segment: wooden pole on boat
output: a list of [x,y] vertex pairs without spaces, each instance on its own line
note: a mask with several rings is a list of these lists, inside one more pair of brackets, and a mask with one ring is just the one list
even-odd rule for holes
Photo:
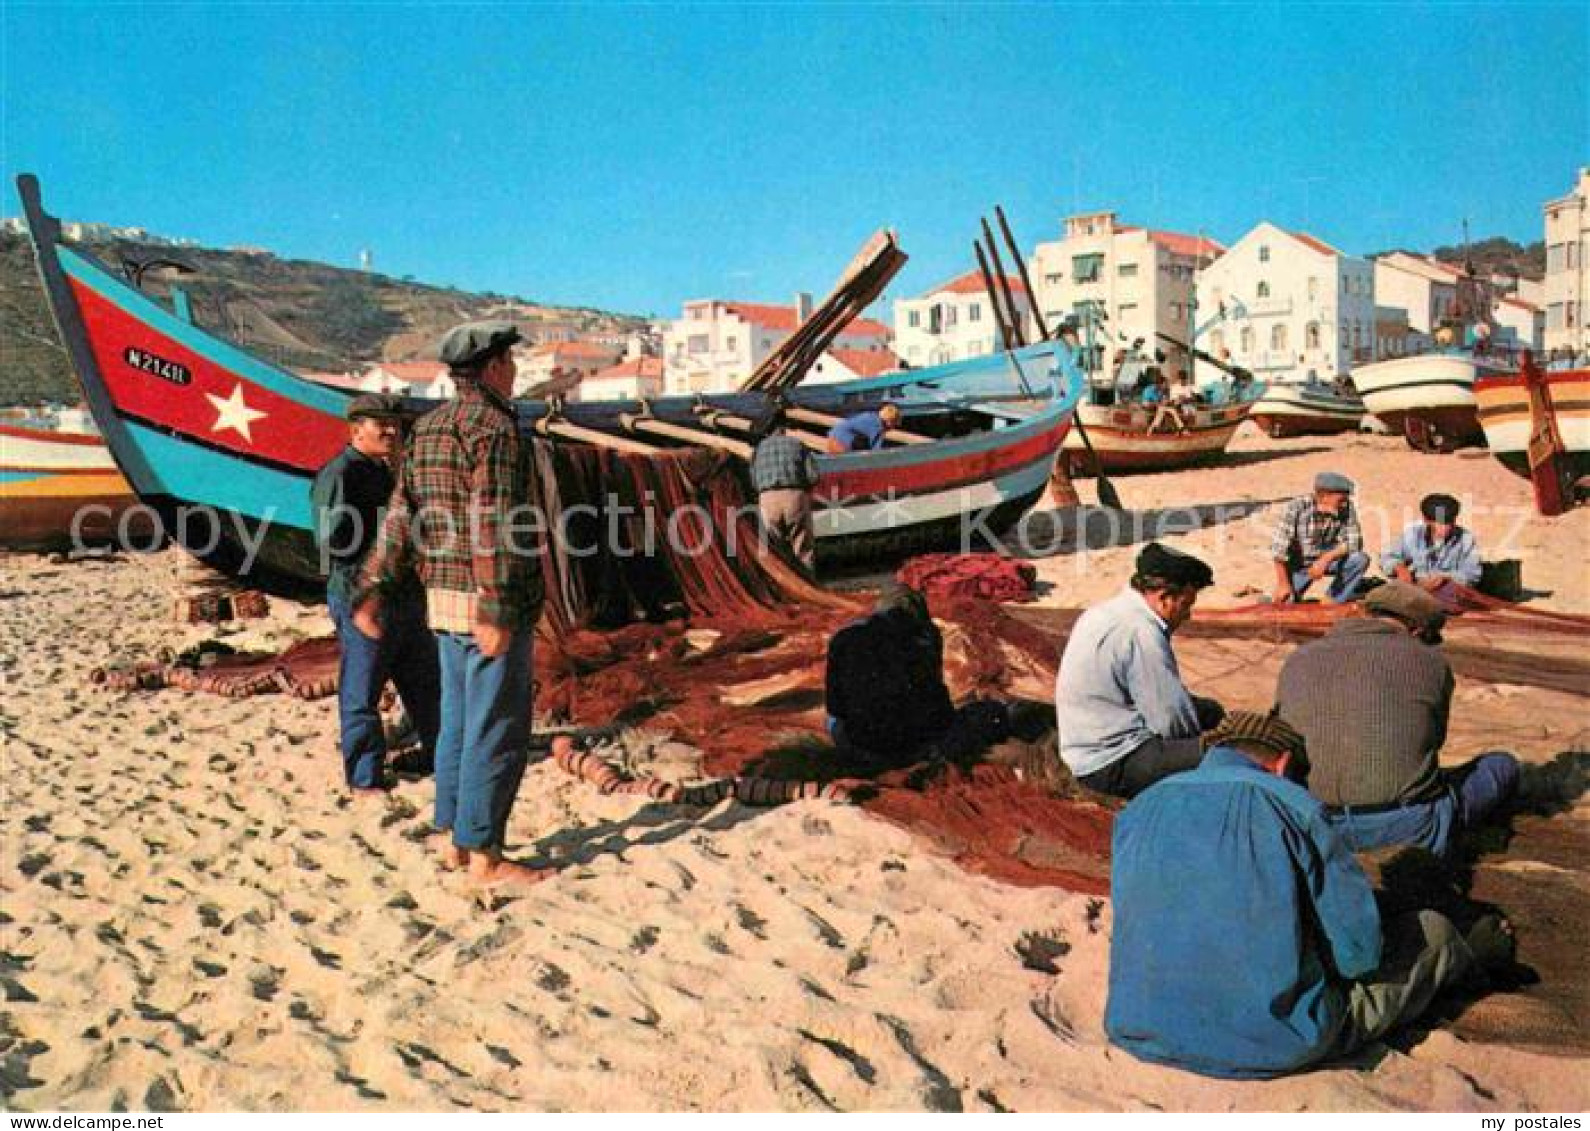
[[990,303],[993,316],[1000,332],[1002,349],[1009,351],[1014,347],[1014,337],[1001,306],[1000,299],[980,241],[974,239],[974,251]]
[[997,277],[997,281],[1003,293],[1007,313],[1018,348],[1026,345],[1026,335],[1019,316],[999,252],[993,237],[991,228],[985,216],[981,222],[992,265]]
[[1521,356],[1520,374],[1529,399],[1530,427],[1526,455],[1537,511],[1544,517],[1555,517],[1569,509],[1569,493],[1564,466],[1565,449],[1558,426],[1548,378],[1535,364],[1531,351],[1525,351]]
[[753,448],[750,443],[699,429],[660,420],[650,415],[623,413],[619,418],[623,426],[629,431],[639,431],[683,441],[695,445],[712,447],[748,460],[752,457]]
[[573,424],[565,420],[544,417],[535,421],[534,430],[541,435],[553,435],[606,448],[627,454],[650,456],[662,455],[663,449],[651,444],[611,435],[595,429]]
[[[797,406],[787,406],[784,412],[788,418],[825,427],[831,427],[841,421],[841,417]],[[902,444],[920,444],[933,442],[933,438],[898,429],[891,429],[886,434],[888,438]]]
[[1028,295],[1040,340],[1048,340],[1049,334],[1041,308],[1031,283],[1026,263],[1020,252],[1001,206],[995,205],[995,214],[1016,268]]

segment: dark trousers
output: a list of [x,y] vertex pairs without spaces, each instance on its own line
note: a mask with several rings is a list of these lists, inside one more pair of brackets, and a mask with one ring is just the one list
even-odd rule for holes
[[423,602],[397,601],[383,603],[383,637],[378,641],[364,635],[353,622],[351,607],[344,597],[330,596],[328,605],[340,646],[338,697],[341,748],[347,784],[352,788],[374,788],[383,785],[387,748],[379,709],[380,697],[389,678],[394,684],[427,754],[435,750],[440,718],[440,685],[436,641],[425,623]]
[[831,716],[827,720],[827,728],[836,745],[850,752],[863,762],[880,769],[899,768],[923,761],[938,760],[964,764],[973,760],[990,746],[1002,742],[1010,736],[1010,719],[1008,705],[993,700],[975,700],[956,709],[948,728],[936,737],[885,750],[861,747],[851,740],[842,721]]
[[1113,796],[1129,799],[1165,777],[1194,768],[1202,761],[1204,751],[1199,738],[1166,739],[1157,736],[1119,759],[1077,780],[1090,789]]
[[1441,772],[1445,791],[1437,798],[1368,813],[1350,808],[1327,808],[1326,817],[1353,851],[1360,852],[1402,845],[1422,848],[1444,858],[1452,852],[1458,833],[1483,822],[1492,812],[1516,793],[1520,773],[1517,759],[1507,752],[1486,752],[1463,766]]

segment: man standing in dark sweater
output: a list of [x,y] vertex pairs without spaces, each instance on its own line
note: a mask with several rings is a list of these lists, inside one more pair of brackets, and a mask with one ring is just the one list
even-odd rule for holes
[[379,530],[380,516],[396,483],[391,465],[400,447],[403,409],[396,397],[370,394],[357,397],[348,405],[350,443],[318,473],[312,489],[316,539],[328,571],[327,600],[341,648],[338,691],[341,745],[347,785],[356,795],[384,792],[386,745],[378,704],[386,682],[391,678],[419,735],[427,762],[433,757],[439,722],[440,687],[435,639],[426,626],[424,596],[417,582],[384,607],[385,631],[379,641],[363,634],[352,620],[352,600],[360,569]]
[[1328,635],[1299,649],[1285,662],[1278,681],[1277,706],[1282,717],[1306,737],[1310,767],[1309,790],[1327,806],[1327,817],[1355,852],[1407,843],[1447,856],[1459,831],[1478,824],[1516,791],[1519,769],[1511,754],[1490,751],[1463,766],[1444,771],[1439,764],[1455,682],[1450,666],[1438,648],[1444,615],[1439,601],[1424,589],[1401,582],[1389,582],[1372,591],[1363,603],[1368,616],[1341,620]]

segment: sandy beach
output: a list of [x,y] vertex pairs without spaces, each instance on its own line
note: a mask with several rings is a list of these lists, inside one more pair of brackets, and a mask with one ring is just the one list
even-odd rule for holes
[[[341,788],[334,700],[230,699],[172,691],[115,694],[89,685],[92,668],[217,636],[236,647],[277,647],[330,630],[322,609],[274,600],[270,617],[221,629],[174,625],[169,600],[180,556],[60,564],[22,555],[0,559],[0,647],[4,801],[0,815],[0,1103],[11,1110],[727,1109],[732,1110],[1582,1110],[1590,1106],[1589,976],[1563,945],[1590,932],[1590,804],[1580,796],[1520,822],[1514,851],[1481,856],[1472,870],[1476,897],[1534,901],[1520,928],[1520,961],[1540,972],[1537,985],[1464,1004],[1343,1064],[1264,1084],[1217,1081],[1141,1063],[1106,1042],[1102,1029],[1112,911],[1107,900],[1057,888],[1009,886],[966,872],[911,833],[846,804],[811,800],[763,810],[726,800],[708,811],[607,795],[543,762],[529,771],[509,828],[512,844],[562,871],[530,892],[483,906],[456,880],[437,875],[427,849],[432,783],[403,782],[387,801],[351,802]],[[1427,490],[1457,495],[1489,558],[1519,558],[1533,607],[1590,614],[1590,508],[1548,521],[1528,510],[1528,487],[1483,453],[1425,457],[1384,436],[1276,441],[1244,433],[1227,467],[1118,480],[1127,505],[1150,512],[1227,503],[1242,515],[1170,537],[1217,569],[1204,606],[1247,605],[1271,582],[1265,551],[1276,501],[1301,493],[1322,468],[1347,472],[1394,534]],[[1531,765],[1568,765],[1590,745],[1584,695],[1461,678],[1444,761],[1505,747]],[[1177,645],[1189,684],[1233,707],[1266,708],[1289,644],[1190,638]],[[1123,584],[1135,545],[1039,562],[1043,606],[1082,607]],[[699,777],[703,753],[673,740],[661,724],[628,735],[620,755],[632,769],[679,781]],[[1371,551],[1385,545],[1374,516],[1365,523]]]

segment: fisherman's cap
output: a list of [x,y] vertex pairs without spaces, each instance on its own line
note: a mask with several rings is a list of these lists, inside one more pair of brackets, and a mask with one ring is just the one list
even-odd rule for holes
[[1432,493],[1424,498],[1420,504],[1421,515],[1428,521],[1450,524],[1455,523],[1461,509],[1459,501],[1453,496],[1442,493]]
[[1157,542],[1150,542],[1140,551],[1135,564],[1136,573],[1144,577],[1159,579],[1178,587],[1191,587],[1202,589],[1213,584],[1214,576],[1211,568],[1203,561],[1191,555],[1167,547]]
[[407,415],[400,398],[391,395],[374,393],[366,393],[355,397],[348,403],[345,413],[346,418],[351,422],[362,418],[381,419],[401,419]]
[[1374,613],[1393,616],[1425,632],[1439,631],[1445,621],[1445,612],[1440,601],[1423,588],[1400,581],[1388,581],[1372,590],[1364,599],[1364,607]]
[[1353,481],[1340,473],[1327,471],[1319,473],[1314,480],[1314,490],[1319,491],[1339,492],[1350,494],[1354,491]]
[[451,368],[471,368],[501,352],[522,340],[518,329],[510,322],[502,320],[490,320],[464,323],[448,331],[441,340],[438,352],[439,360]]
[[1232,742],[1247,742],[1262,746],[1279,754],[1303,755],[1306,745],[1304,736],[1276,714],[1247,711],[1235,711],[1229,713],[1211,730],[1203,736],[1204,746],[1211,747]]

